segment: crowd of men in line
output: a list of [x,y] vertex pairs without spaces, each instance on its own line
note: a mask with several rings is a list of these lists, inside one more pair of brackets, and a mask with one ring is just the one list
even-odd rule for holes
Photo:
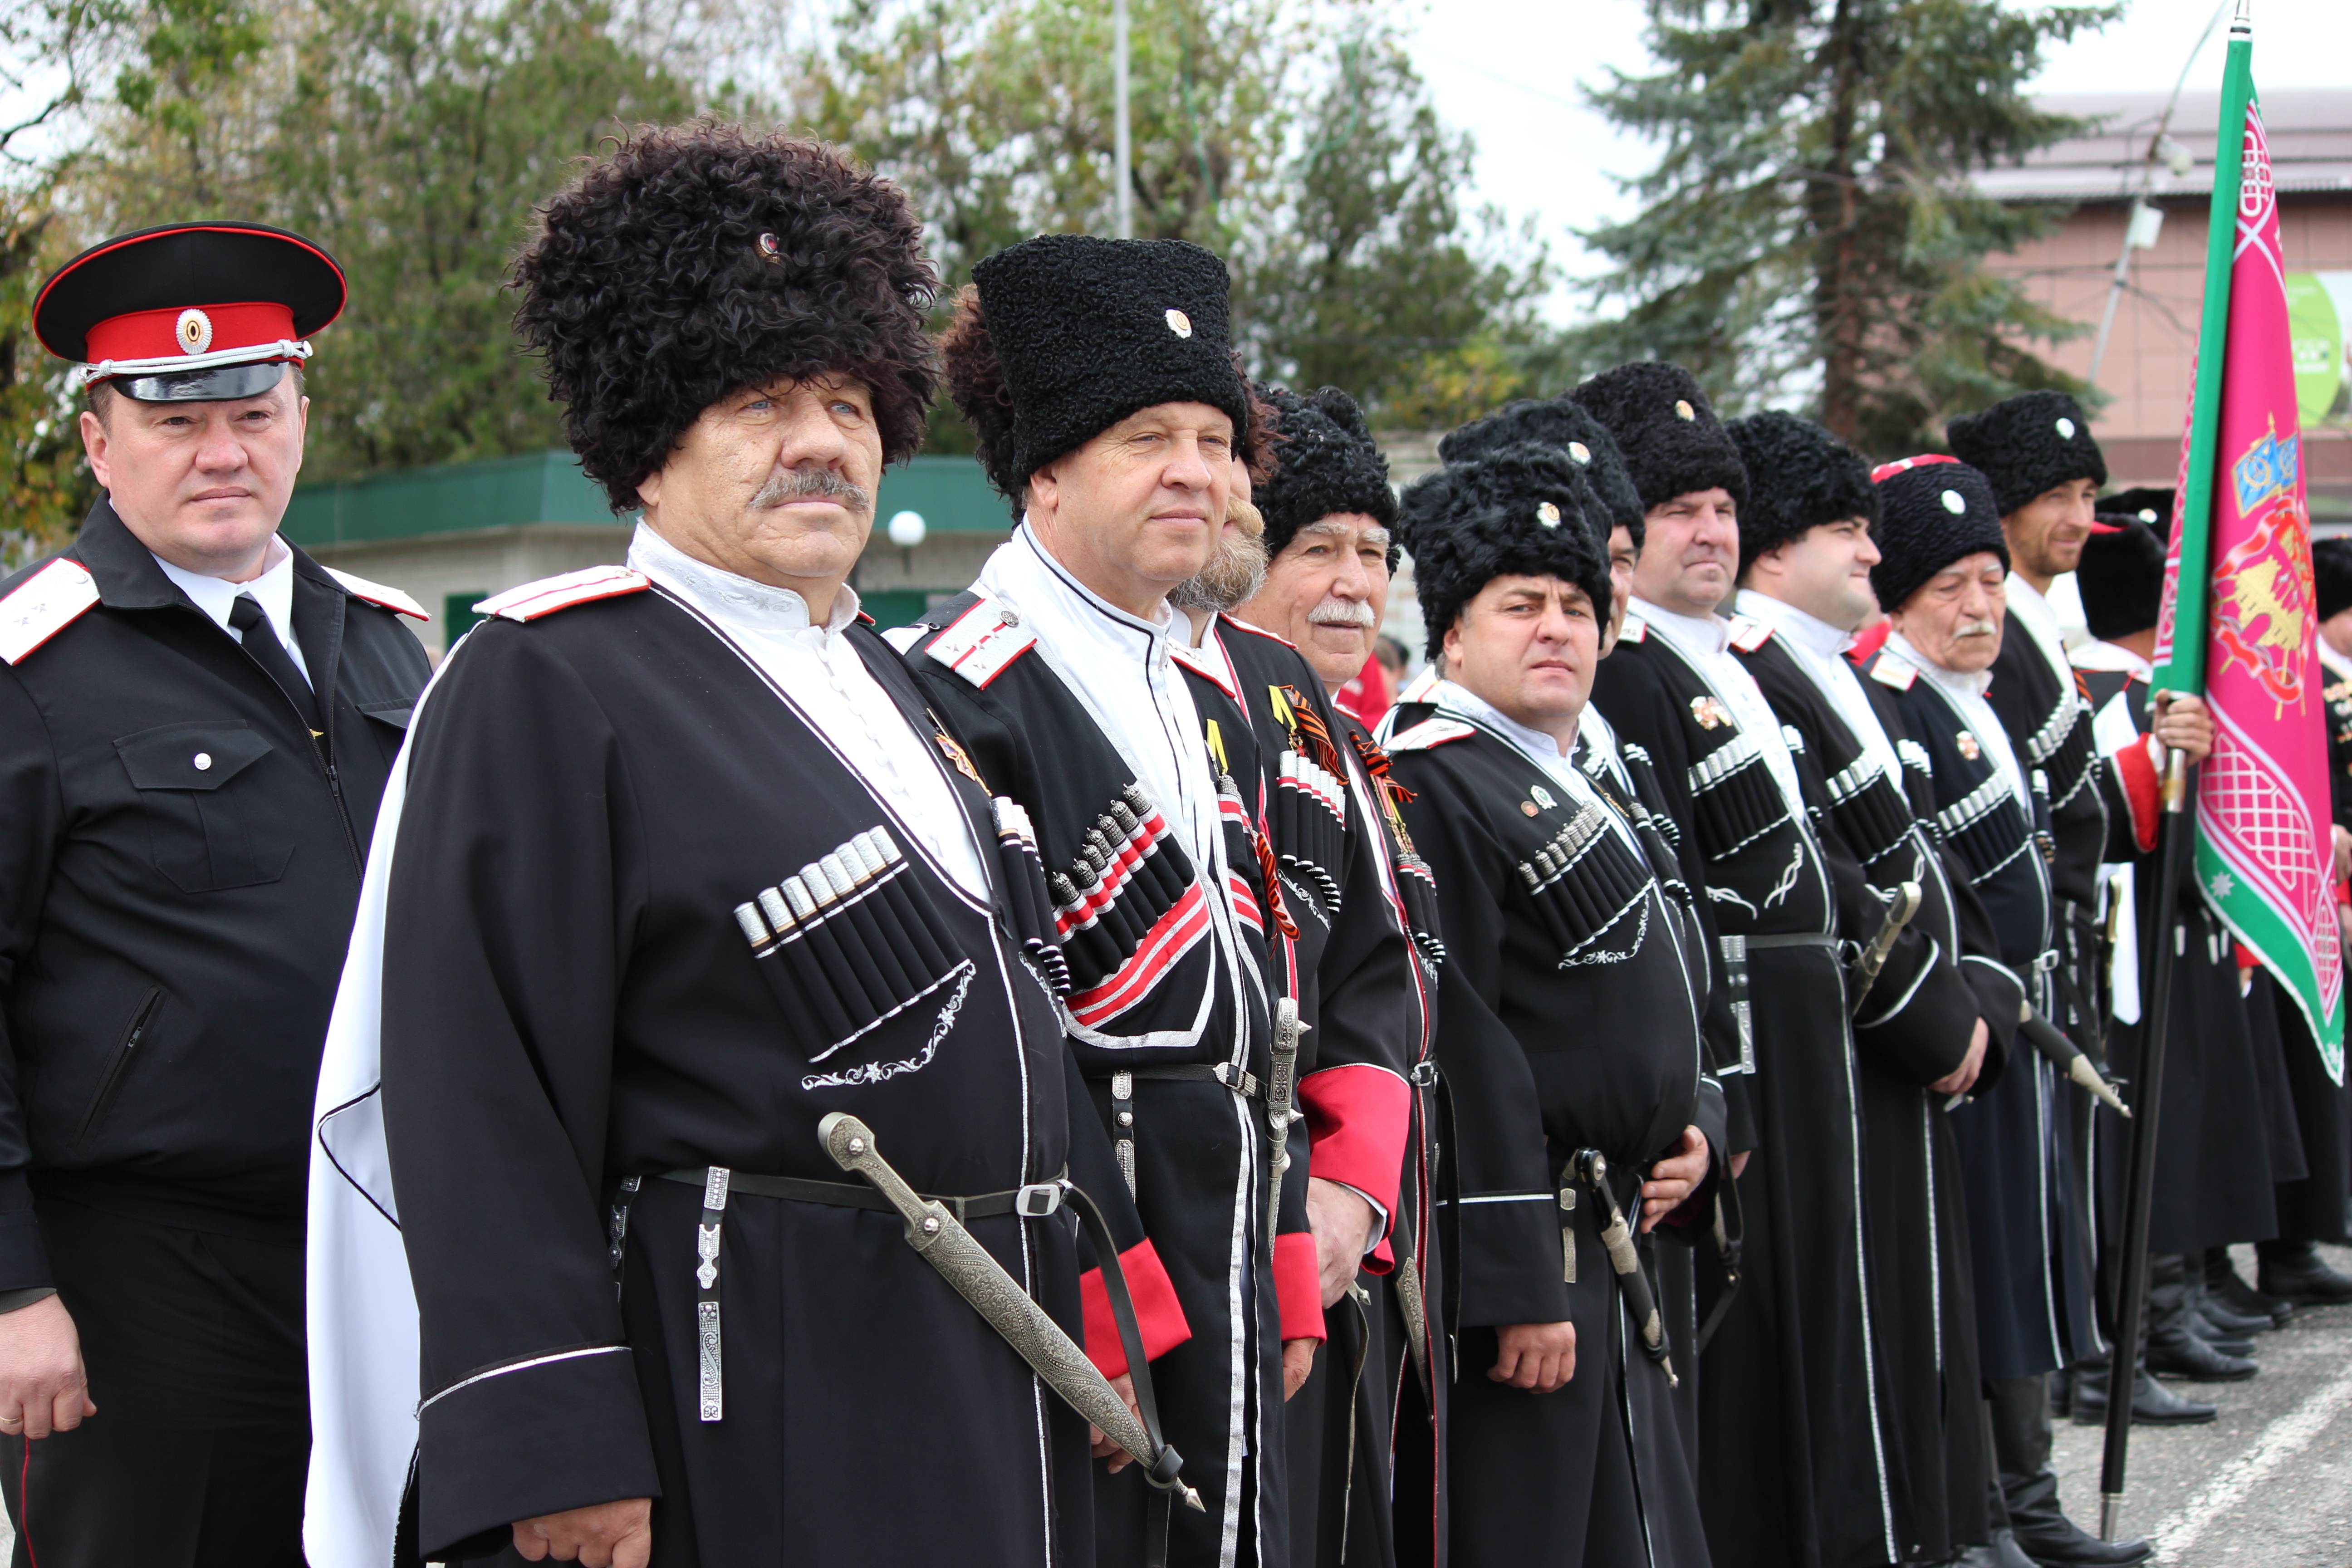
[[[2155,1376],[2252,1376],[2251,1335],[2305,1301],[2352,1299],[2312,1247],[2347,1235],[2347,1110],[2301,1018],[2199,899],[2150,930],[2162,754],[2210,747],[2203,708],[2149,689],[2169,498],[2115,497],[2082,409],[2033,392],[1949,426],[1952,450],[1874,468],[1817,425],[1772,412],[1725,424],[1679,366],[1635,362],[1457,429],[1401,499],[1352,400],[1254,385],[1237,369],[1223,263],[1187,243],[1045,236],[982,259],[934,342],[935,276],[907,197],[822,144],[703,124],[637,133],[553,199],[516,267],[519,314],[586,472],[637,525],[625,562],[504,592],[435,673],[399,621],[405,595],[316,563],[276,536],[302,450],[302,360],[344,301],[334,261],[300,237],[243,224],[180,224],[96,246],[43,285],[36,328],[89,392],[80,430],[105,498],[71,547],[0,588],[0,1468],[21,1566],[578,1560],[581,1563],[1802,1565],[2133,1563],[2149,1546],[2095,1540],[2059,1511],[2051,1420],[2105,1410],[2123,1123],[2098,1097],[2132,1089],[2145,953],[2179,952],[2151,1330],[2128,1382],[2139,1420],[2212,1419]],[[915,452],[942,380],[1018,524],[969,590],[885,637],[849,586],[886,465]],[[1411,553],[1431,661],[1382,713],[1359,700],[1401,551]],[[2321,558],[2318,614],[2352,647],[2352,559]],[[2069,650],[2046,594],[2074,571],[2093,639]],[[2330,651],[2338,752],[2352,748],[2352,666]],[[2259,1293],[2222,1249],[2262,1243]]]

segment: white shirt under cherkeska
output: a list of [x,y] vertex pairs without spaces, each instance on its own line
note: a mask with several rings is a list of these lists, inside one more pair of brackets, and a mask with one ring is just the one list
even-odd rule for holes
[[1861,674],[1844,656],[1853,636],[1788,603],[1749,589],[1740,591],[1736,604],[1743,616],[1771,627],[1781,637],[1799,665],[1834,708],[1873,763],[1901,789],[1899,760],[1861,682]]
[[274,532],[268,542],[262,573],[247,582],[235,583],[189,571],[155,555],[156,565],[204,612],[240,644],[244,635],[229,624],[237,597],[253,596],[306,682],[310,678],[306,659],[292,629],[293,558],[291,548]]
[[740,650],[783,690],[848,765],[887,804],[931,857],[963,890],[981,900],[989,898],[989,881],[980,852],[933,742],[912,728],[844,632],[859,613],[857,595],[845,584],[837,591],[827,624],[812,625],[805,601],[796,592],[752,581],[688,556],[642,522],[629,544],[627,564],[717,624]]
[[1729,623],[1718,616],[1696,617],[1676,614],[1635,596],[1631,602],[1631,612],[1641,616],[1653,632],[1662,636],[1687,658],[1730,710],[1740,729],[1754,739],[1797,821],[1806,820],[1801,785],[1780,721],[1751,676],[1728,648]]
[[1045,550],[1024,521],[987,561],[974,586],[1013,610],[1037,639],[1034,648],[1069,689],[1084,699],[1095,721],[1178,835],[1195,867],[1218,865],[1219,814],[1199,715],[1175,654],[1189,646],[1191,624],[1162,604],[1158,619],[1146,620],[1117,607],[1084,585]]
[[2031,823],[2035,817],[2030,782],[2005,730],[1985,696],[1993,678],[1990,669],[1972,672],[1954,672],[1929,660],[1900,633],[1892,633],[1885,647],[1921,672],[1950,704],[1996,764],[1996,772],[2003,778]]

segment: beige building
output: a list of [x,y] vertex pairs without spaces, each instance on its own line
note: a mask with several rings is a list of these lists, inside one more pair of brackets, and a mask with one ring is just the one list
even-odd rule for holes
[[[2096,385],[2110,397],[2095,426],[2116,487],[2176,482],[2201,308],[2219,104],[2216,92],[2184,93],[2165,125],[2166,93],[2155,91],[2054,95],[2039,100],[2046,110],[2095,120],[2099,129],[2036,153],[2022,165],[1979,174],[1979,189],[2014,202],[2074,205],[2058,231],[1990,264],[2023,280],[2040,304],[2091,330],[2049,353],[2061,369],[2085,378],[2143,179],[2153,216],[2143,213]],[[2262,95],[2263,113],[2278,195],[2301,396],[2305,471],[2315,523],[2324,531],[2352,531],[2352,89],[2284,89]]]

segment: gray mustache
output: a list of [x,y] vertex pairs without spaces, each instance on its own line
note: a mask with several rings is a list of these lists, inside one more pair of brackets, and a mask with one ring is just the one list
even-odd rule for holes
[[1976,621],[1963,624],[1954,632],[1955,638],[1997,636],[2000,630],[1998,626],[1989,621]]
[[772,509],[799,499],[820,497],[836,500],[847,510],[861,514],[870,510],[873,503],[870,492],[826,468],[784,469],[771,476],[751,500],[755,509]]
[[1311,611],[1307,618],[1312,625],[1343,625],[1369,628],[1377,625],[1377,620],[1369,603],[1362,601],[1345,601],[1335,598],[1327,598]]

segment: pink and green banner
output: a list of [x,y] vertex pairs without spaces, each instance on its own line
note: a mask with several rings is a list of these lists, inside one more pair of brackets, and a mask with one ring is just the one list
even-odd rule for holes
[[2329,773],[2292,329],[2272,166],[2251,74],[2251,43],[2242,36],[2231,41],[2225,75],[2199,357],[2179,476],[2179,506],[2156,653],[2158,689],[2202,694],[2215,717],[2215,750],[2200,773],[2194,871],[2210,904],[2304,1011],[2332,1078],[2343,1081],[2343,962],[2334,899]]

